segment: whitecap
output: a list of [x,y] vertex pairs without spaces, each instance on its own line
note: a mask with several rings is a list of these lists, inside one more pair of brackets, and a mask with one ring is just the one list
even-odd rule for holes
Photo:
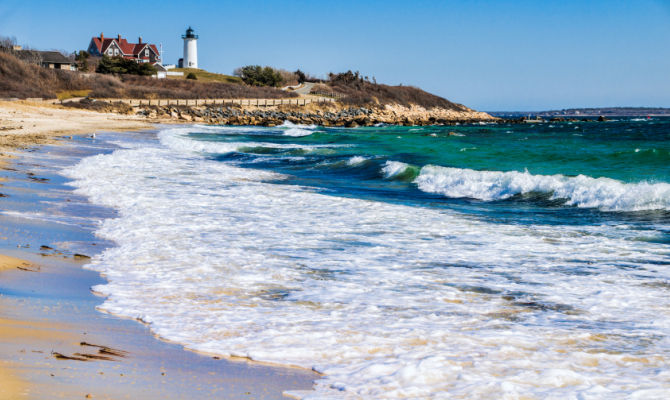
[[369,159],[368,158],[361,156],[353,156],[347,160],[347,164],[351,166],[356,166],[361,164],[367,161]]
[[252,148],[256,147],[282,149],[299,149],[311,151],[317,151],[324,149],[343,147],[351,147],[351,145],[345,144],[326,144],[312,145],[296,143],[251,142],[235,142],[200,140],[196,140],[188,137],[188,134],[201,131],[199,127],[190,126],[181,128],[171,128],[160,131],[158,135],[163,144],[175,150],[199,153],[224,154],[237,151],[243,148]]
[[283,134],[286,136],[298,137],[307,136],[313,134],[318,127],[315,125],[303,125],[295,124],[289,121],[286,121],[278,128],[285,129]]
[[535,192],[550,194],[552,199],[562,199],[566,205],[588,208],[596,208],[606,211],[634,211],[664,209],[670,211],[670,184],[641,182],[637,183],[626,183],[608,178],[594,178],[582,175],[571,177],[560,175],[533,175],[528,172],[507,171],[480,171],[469,169],[453,168],[429,165],[422,168],[415,182],[422,191],[439,194],[453,198],[472,198],[486,201],[503,200],[519,194],[525,194]]

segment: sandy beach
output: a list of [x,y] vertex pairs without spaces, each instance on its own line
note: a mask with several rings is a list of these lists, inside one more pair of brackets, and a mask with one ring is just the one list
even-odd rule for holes
[[[252,363],[244,360],[228,360],[184,350],[180,345],[159,340],[150,332],[149,327],[134,320],[118,318],[95,310],[103,299],[90,292],[92,287],[105,281],[99,274],[82,268],[91,257],[114,244],[102,242],[92,235],[92,221],[97,217],[112,217],[114,212],[89,206],[84,198],[73,194],[58,170],[62,165],[53,160],[72,160],[96,153],[88,144],[94,140],[87,137],[96,132],[127,131],[152,128],[151,124],[141,118],[66,109],[60,107],[19,102],[0,102],[0,153],[0,199],[2,203],[0,217],[0,399],[89,398],[194,398],[282,399],[284,390],[309,390],[316,375],[311,371]],[[92,215],[90,222],[64,223],[66,217],[76,221]]]
[[123,131],[150,128],[151,124],[142,118],[117,114],[101,113],[69,108],[45,103],[37,103],[22,101],[0,101],[0,154],[12,149],[23,148],[40,144],[53,143],[57,137],[93,133],[97,130],[116,131]]

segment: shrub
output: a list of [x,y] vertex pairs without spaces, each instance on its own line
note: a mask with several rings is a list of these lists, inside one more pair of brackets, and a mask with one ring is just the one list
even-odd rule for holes
[[81,100],[64,103],[65,107],[77,108],[91,110],[101,112],[112,112],[124,114],[132,114],[134,110],[132,106],[129,105],[122,102],[111,102],[99,101],[88,99],[83,99]]
[[306,76],[304,72],[299,69],[294,72],[294,73],[297,77],[298,81],[298,83],[302,83],[305,82],[306,78]]
[[156,73],[157,71],[155,67],[148,63],[138,63],[133,60],[122,58],[124,57],[110,57],[103,55],[103,56],[97,67],[96,72],[107,74],[127,74],[148,76]]
[[198,79],[196,75],[192,72],[191,72],[187,74],[186,79],[196,80]]
[[88,59],[90,55],[87,51],[82,50],[77,53],[75,53],[75,61],[77,62],[77,66],[78,70],[83,72],[87,72],[89,69]]
[[278,86],[283,80],[280,72],[268,66],[264,67],[257,65],[254,66],[250,65],[248,66],[242,67],[235,70],[235,75],[240,77],[246,84],[256,86],[272,86],[270,87]]
[[282,86],[291,85],[296,85],[299,83],[298,76],[293,72],[281,69],[277,70],[275,70],[281,77],[281,82],[280,82]]

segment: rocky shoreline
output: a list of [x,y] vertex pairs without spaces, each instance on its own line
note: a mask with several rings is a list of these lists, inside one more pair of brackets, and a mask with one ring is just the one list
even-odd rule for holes
[[420,125],[452,125],[462,123],[485,122],[493,122],[497,119],[485,113],[471,110],[459,111],[440,109],[426,109],[415,106],[408,107],[397,105],[366,107],[349,107],[335,104],[321,105],[262,107],[218,106],[143,106],[134,108],[135,113],[151,119],[174,119],[182,121],[230,125],[251,125],[274,126],[280,125],[287,121],[297,124],[352,127],[382,124],[411,126]]
[[405,126],[451,125],[479,123],[512,124],[565,122],[605,122],[609,119],[602,116],[595,118],[565,118],[561,117],[543,118],[504,118],[494,117],[484,112],[476,111],[464,107],[460,110],[452,110],[441,108],[428,109],[414,105],[408,107],[396,104],[379,105],[360,107],[347,106],[339,103],[311,104],[304,106],[287,105],[263,107],[234,104],[190,106],[184,105],[150,105],[132,106],[120,102],[114,103],[97,100],[85,99],[78,101],[64,103],[68,107],[85,109],[105,113],[114,113],[137,117],[149,122],[153,121],[170,123],[179,122],[193,122],[217,125],[244,125],[275,126],[280,125],[287,121],[295,124],[345,127],[372,126],[381,124]]
[[67,103],[68,107],[83,108],[103,112],[111,112],[142,117],[151,120],[169,122],[191,122],[221,125],[242,125],[275,126],[280,125],[287,121],[296,124],[345,127],[372,126],[382,124],[405,126],[449,125],[481,123],[513,124],[547,122],[568,122],[607,121],[602,117],[595,119],[572,119],[556,117],[550,119],[506,118],[498,118],[485,113],[465,108],[458,110],[439,108],[427,109],[416,105],[408,106],[399,105],[349,106],[337,103],[319,104],[311,104],[304,106],[290,105],[262,107],[233,104],[223,105],[204,105],[198,106],[188,105],[147,105],[133,106],[123,103],[111,103],[86,99],[78,102]]

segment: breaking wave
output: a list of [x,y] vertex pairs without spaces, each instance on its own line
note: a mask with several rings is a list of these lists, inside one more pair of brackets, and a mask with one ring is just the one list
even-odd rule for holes
[[347,165],[351,166],[355,166],[360,165],[364,163],[368,160],[366,157],[360,156],[353,156],[347,160]]
[[453,198],[470,198],[488,201],[503,200],[518,195],[533,193],[542,193],[549,194],[553,200],[564,200],[566,205],[588,208],[596,208],[606,211],[670,210],[670,184],[642,182],[636,183],[626,183],[608,178],[595,178],[582,175],[571,177],[560,175],[532,175],[528,171],[522,172],[481,171],[428,165],[422,168],[419,175],[414,181],[422,191],[442,195]]
[[300,125],[292,123],[290,121],[286,121],[279,127],[285,129],[286,129],[283,134],[286,136],[299,137],[311,135],[317,127],[316,125]]
[[336,147],[346,147],[346,145],[308,145],[293,143],[252,142],[232,142],[192,140],[187,135],[194,130],[191,128],[174,128],[161,131],[158,135],[163,144],[175,150],[188,151],[200,153],[222,154],[249,149],[299,149],[307,151],[314,151]]
[[385,179],[404,180],[410,180],[415,179],[419,171],[418,167],[408,164],[402,162],[394,161],[387,161],[382,169],[382,173]]

